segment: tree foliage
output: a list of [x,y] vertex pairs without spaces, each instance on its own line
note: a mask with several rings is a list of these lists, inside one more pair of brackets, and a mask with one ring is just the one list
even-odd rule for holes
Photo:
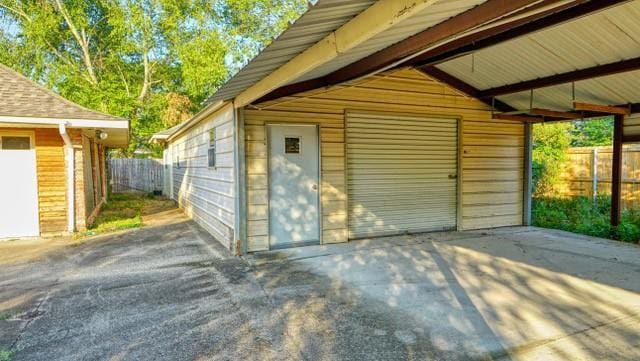
[[570,132],[572,125],[568,123],[553,123],[547,124],[533,125],[533,152],[532,156],[533,166],[533,174],[534,196],[537,197],[554,195],[561,181],[560,177],[566,157],[566,150],[571,146],[571,139]]
[[576,122],[571,129],[571,145],[575,147],[600,146],[611,145],[613,140],[613,117],[604,117],[602,118]]
[[613,120],[610,116],[601,118],[569,123],[556,123],[535,125],[533,131],[533,166],[534,196],[539,197],[556,195],[563,185],[560,177],[566,162],[566,152],[569,147],[604,146],[612,144],[613,134]]
[[142,147],[147,147],[147,140],[153,133],[183,120],[198,110],[204,100],[236,70],[253,56],[305,9],[306,0],[7,0],[0,0],[0,61],[77,103],[96,110],[130,119],[132,127],[132,141],[125,153],[129,155]]

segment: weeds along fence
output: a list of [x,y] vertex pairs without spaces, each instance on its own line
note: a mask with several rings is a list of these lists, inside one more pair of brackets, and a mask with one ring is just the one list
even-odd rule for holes
[[125,192],[134,190],[146,192],[161,191],[163,188],[163,169],[162,160],[156,159],[122,158],[109,158],[109,165],[110,182],[113,192]]
[[[569,149],[567,153],[567,161],[563,177],[566,187],[562,193],[569,196],[587,196],[595,199],[596,195],[611,195],[612,169],[612,147],[578,147]],[[622,193],[622,204],[624,208],[640,208],[640,145],[624,146],[623,152]]]

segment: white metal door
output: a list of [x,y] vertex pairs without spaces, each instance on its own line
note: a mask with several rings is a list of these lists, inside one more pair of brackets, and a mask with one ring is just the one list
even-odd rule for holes
[[39,218],[37,184],[36,157],[35,150],[0,150],[0,205],[0,238],[23,237],[39,236]]
[[457,209],[457,120],[390,114],[351,113],[347,113],[347,167],[349,214],[349,238],[357,238],[415,232],[455,229]]
[[268,125],[269,160],[269,238],[270,248],[282,248],[313,244],[320,243],[319,220],[320,213],[319,204],[319,173],[318,130],[316,125]]

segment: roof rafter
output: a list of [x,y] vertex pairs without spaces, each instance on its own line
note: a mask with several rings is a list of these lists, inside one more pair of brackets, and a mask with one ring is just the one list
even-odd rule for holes
[[539,13],[466,36],[430,50],[401,65],[424,66],[437,64],[476,51],[529,34],[597,12],[630,1],[628,0],[613,0],[591,1],[580,0],[569,3],[562,6]]
[[583,80],[609,75],[637,70],[640,70],[640,57],[607,64],[606,64],[559,74],[549,76],[501,86],[479,91],[478,97],[483,98],[488,98],[530,90],[568,83]]
[[435,44],[448,38],[501,18],[528,6],[534,5],[542,0],[488,0],[488,1],[436,25],[355,62],[320,78],[283,86],[270,92],[258,99],[255,103],[262,102],[325,86],[330,86],[352,80],[390,66]]

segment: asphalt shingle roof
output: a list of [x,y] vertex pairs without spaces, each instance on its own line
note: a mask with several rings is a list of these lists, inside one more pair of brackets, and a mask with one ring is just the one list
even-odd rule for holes
[[4,65],[0,63],[0,116],[27,117],[44,118],[67,119],[113,120],[124,120],[124,119],[105,114],[92,110],[83,107],[70,101],[65,99],[52,91],[43,87]]

